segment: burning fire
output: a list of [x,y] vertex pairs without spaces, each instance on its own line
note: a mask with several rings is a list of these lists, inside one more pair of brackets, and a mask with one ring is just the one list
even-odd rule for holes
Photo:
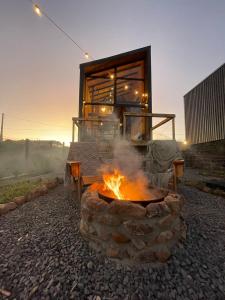
[[124,199],[124,195],[121,193],[120,189],[123,179],[124,181],[125,176],[121,175],[118,169],[114,169],[114,172],[110,174],[103,174],[103,178],[105,186],[105,189],[107,189],[107,188],[113,192],[117,199],[121,199],[122,200]]
[[113,198],[114,197],[119,200],[134,200],[141,199],[139,200],[149,199],[151,198],[151,194],[148,188],[148,184],[147,179],[142,175],[144,174],[135,174],[134,178],[131,179],[124,175],[120,170],[115,168],[113,171],[103,173],[102,177],[104,182],[103,193],[108,195],[108,196]]

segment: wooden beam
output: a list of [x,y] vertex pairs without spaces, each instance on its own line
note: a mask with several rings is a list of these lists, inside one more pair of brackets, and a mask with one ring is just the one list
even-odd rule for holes
[[161,126],[171,120],[171,118],[167,118],[163,120],[157,124],[152,127],[151,130],[153,130]]
[[170,114],[154,113],[142,113],[130,112],[126,112],[123,114],[127,116],[142,117],[159,117],[164,118],[162,117],[169,118],[175,118],[175,114]]

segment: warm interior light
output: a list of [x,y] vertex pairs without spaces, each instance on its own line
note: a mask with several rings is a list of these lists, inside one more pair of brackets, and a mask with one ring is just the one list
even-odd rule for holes
[[183,143],[185,145],[187,145],[187,141],[185,139]]
[[102,123],[101,121],[100,126],[103,126],[103,122]]
[[139,93],[136,89],[135,94],[135,95],[139,95],[137,94]]
[[102,107],[101,110],[103,112],[105,112],[106,111],[106,107]]
[[111,90],[114,90],[113,86],[112,88],[111,86]]
[[128,90],[128,85],[125,85],[124,89],[127,90]]
[[111,74],[110,77],[112,79],[114,79],[114,74]]
[[146,102],[145,107],[148,107],[148,104]]
[[122,125],[124,124],[120,123],[120,127],[124,126]]
[[41,11],[38,5],[35,4],[33,7],[34,10],[37,15],[40,16],[42,15]]
[[89,59],[89,55],[86,51],[85,56],[86,57],[84,58]]

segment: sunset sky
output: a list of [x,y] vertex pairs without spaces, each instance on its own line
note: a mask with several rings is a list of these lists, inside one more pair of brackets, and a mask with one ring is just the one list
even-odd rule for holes
[[[183,95],[218,67],[225,62],[225,0],[127,0],[43,0],[35,2],[42,8],[80,44],[87,51],[96,59],[113,55],[149,45],[152,45],[152,68],[153,112],[168,113],[176,113],[176,131],[178,140],[184,140],[184,118]],[[0,0],[0,113],[5,112],[5,138],[51,139],[69,142],[71,138],[72,116],[77,116],[78,108],[79,76],[79,64],[86,61],[79,49],[74,47],[73,43],[52,25],[44,16],[39,17],[33,12],[31,3],[27,0]],[[161,129],[161,136],[170,136],[169,126]]]

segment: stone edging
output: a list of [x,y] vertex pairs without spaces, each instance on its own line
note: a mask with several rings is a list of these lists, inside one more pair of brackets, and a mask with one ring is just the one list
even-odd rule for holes
[[63,179],[61,178],[56,177],[54,180],[49,180],[48,182],[44,183],[38,187],[37,187],[23,196],[18,196],[12,199],[12,201],[2,204],[0,204],[0,216],[5,214],[13,210],[27,202],[28,202],[40,196],[44,195],[48,193],[48,190],[50,190],[63,183]]

